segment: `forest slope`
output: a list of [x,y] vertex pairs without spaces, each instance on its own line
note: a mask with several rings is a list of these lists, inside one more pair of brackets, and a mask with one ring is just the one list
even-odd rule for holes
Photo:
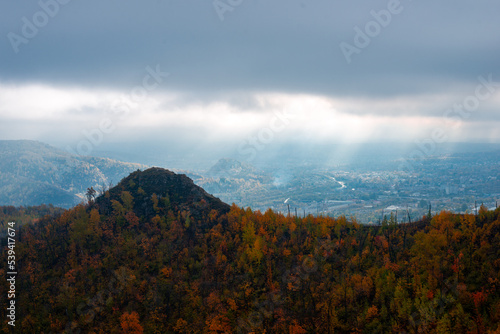
[[[289,217],[269,211],[262,213],[226,205],[206,193],[187,178],[162,169],[152,169],[132,174],[89,205],[80,205],[63,213],[60,217],[46,217],[36,224],[22,227],[16,248],[20,271],[17,282],[19,314],[16,330],[23,333],[221,333],[484,333],[498,333],[500,318],[500,209],[492,212],[482,208],[477,215],[458,215],[447,212],[408,224],[397,224],[389,218],[380,226],[363,226],[344,218],[312,217]],[[1,282],[0,295],[7,292],[6,282]],[[1,298],[0,308],[6,310],[6,300]],[[3,322],[0,328],[7,332],[7,323]]]

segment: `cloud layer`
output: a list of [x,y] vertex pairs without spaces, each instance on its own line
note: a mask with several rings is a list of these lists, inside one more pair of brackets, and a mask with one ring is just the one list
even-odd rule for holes
[[[224,2],[233,9],[219,13],[212,2],[169,0],[121,1],[42,0],[38,2],[3,2],[0,6],[0,121],[3,139],[29,138],[61,143],[76,143],[105,119],[111,119],[116,129],[103,140],[151,142],[160,138],[189,142],[223,142],[237,147],[250,136],[255,136],[268,127],[276,112],[289,112],[295,115],[285,129],[273,134],[274,140],[297,140],[347,142],[425,138],[434,128],[444,128],[450,141],[473,141],[500,142],[497,129],[500,124],[500,84],[483,85],[484,80],[500,81],[500,23],[498,16],[500,5],[497,1],[424,1],[396,0],[355,2],[318,0],[308,1],[240,1]],[[151,69],[170,74],[156,81]],[[351,52],[348,57],[342,46],[349,45]]]

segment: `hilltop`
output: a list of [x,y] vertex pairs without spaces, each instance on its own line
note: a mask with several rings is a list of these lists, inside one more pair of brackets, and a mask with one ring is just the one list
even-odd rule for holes
[[215,210],[222,214],[228,213],[230,207],[217,198],[209,194],[202,188],[194,184],[193,180],[183,174],[177,174],[169,170],[157,167],[153,167],[144,171],[138,171],[134,172],[122,180],[119,184],[108,191],[105,196],[101,196],[96,200],[96,204],[103,213],[110,210],[113,202],[123,200],[124,196],[129,196],[134,199],[130,205],[130,209],[139,216],[149,219],[156,215],[162,207],[166,211],[171,210],[178,212],[189,211],[191,215],[197,218],[207,217],[211,210]]

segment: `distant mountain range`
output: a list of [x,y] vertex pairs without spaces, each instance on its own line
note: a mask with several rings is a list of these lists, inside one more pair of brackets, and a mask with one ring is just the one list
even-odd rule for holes
[[[99,192],[118,182],[132,172],[150,167],[142,164],[125,162],[107,158],[73,155],[65,151],[37,141],[23,140],[10,141],[0,141],[0,205],[25,206],[32,206],[44,204],[51,204],[58,207],[69,208],[85,200],[85,194],[88,188],[92,187]],[[172,169],[176,173],[185,174],[198,185],[203,187],[210,193],[216,193],[229,202],[236,201],[240,192],[246,189],[260,189],[262,185],[272,182],[271,178],[251,165],[231,159],[220,159],[213,167],[202,175],[196,172]]]
[[46,204],[67,208],[74,206],[83,200],[87,188],[92,187],[98,191],[107,187],[112,183],[118,182],[124,177],[138,169],[143,169],[147,166],[139,164],[122,162],[105,158],[80,156],[72,155],[64,151],[40,142],[25,140],[12,141],[0,141],[0,205],[28,206]]

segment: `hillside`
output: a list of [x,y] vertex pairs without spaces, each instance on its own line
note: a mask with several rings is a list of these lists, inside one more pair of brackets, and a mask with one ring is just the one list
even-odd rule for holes
[[288,208],[286,203],[291,204],[292,210],[297,209],[299,213],[319,214],[320,210],[324,212],[333,212],[335,208],[339,208],[340,204],[353,203],[353,201],[347,201],[337,200],[343,198],[345,185],[337,181],[334,173],[323,170],[318,170],[311,166],[297,166],[292,169],[282,167],[272,168],[266,171],[260,170],[250,164],[232,159],[221,159],[206,172],[202,173],[204,177],[194,179],[196,183],[211,193],[228,203],[234,203],[240,206],[247,207],[264,211],[270,208],[275,211],[285,212]]
[[222,214],[228,213],[230,207],[221,201],[194,184],[192,180],[183,174],[178,174],[162,168],[155,167],[142,171],[136,171],[125,178],[115,187],[109,190],[105,196],[101,196],[96,200],[96,204],[100,209],[100,213],[108,213],[110,208],[119,201],[124,201],[124,197],[128,197],[125,204],[132,211],[145,219],[150,219],[157,215],[163,206],[164,211],[173,210],[173,212],[189,212],[191,216],[200,219],[208,217],[211,210],[215,210]]
[[[19,333],[356,333],[498,333],[500,320],[500,237],[500,210],[488,211],[483,207],[477,215],[460,215],[447,212],[407,224],[397,224],[392,216],[379,226],[362,226],[343,217],[289,217],[269,211],[262,213],[226,205],[193,184],[188,177],[157,168],[132,173],[115,187],[85,206],[80,205],[57,216],[47,216],[35,224],[22,227],[16,245],[16,252],[19,274],[16,281],[18,314],[16,329]],[[0,283],[0,295],[7,294],[7,282]],[[7,332],[6,321],[0,323],[0,331]],[[1,298],[0,309],[5,310],[7,301]],[[0,269],[0,276],[5,277],[5,269]]]
[[195,182],[209,192],[219,197],[223,200],[229,203],[236,203],[243,206],[243,199],[249,194],[262,194],[268,190],[263,188],[272,182],[272,178],[264,172],[258,170],[252,165],[232,159],[225,158],[219,160],[205,173],[203,173],[203,177],[195,179]]
[[207,173],[209,177],[216,178],[233,178],[256,179],[263,178],[259,174],[257,170],[252,165],[233,159],[224,158],[219,160],[216,164],[211,167]]
[[75,156],[63,151],[39,142],[24,140],[17,141],[0,141],[0,205],[27,206],[45,204],[68,208],[80,203],[87,188],[92,187],[100,189],[112,182],[117,182],[131,172],[144,167],[143,165],[121,162],[109,159],[92,157]]
[[27,224],[31,224],[36,223],[42,218],[48,216],[51,218],[57,217],[65,211],[63,208],[54,207],[50,205],[48,206],[42,205],[40,206],[22,207],[4,206],[0,206],[0,239],[3,239],[7,237],[8,233],[9,222],[16,222],[17,227]]

